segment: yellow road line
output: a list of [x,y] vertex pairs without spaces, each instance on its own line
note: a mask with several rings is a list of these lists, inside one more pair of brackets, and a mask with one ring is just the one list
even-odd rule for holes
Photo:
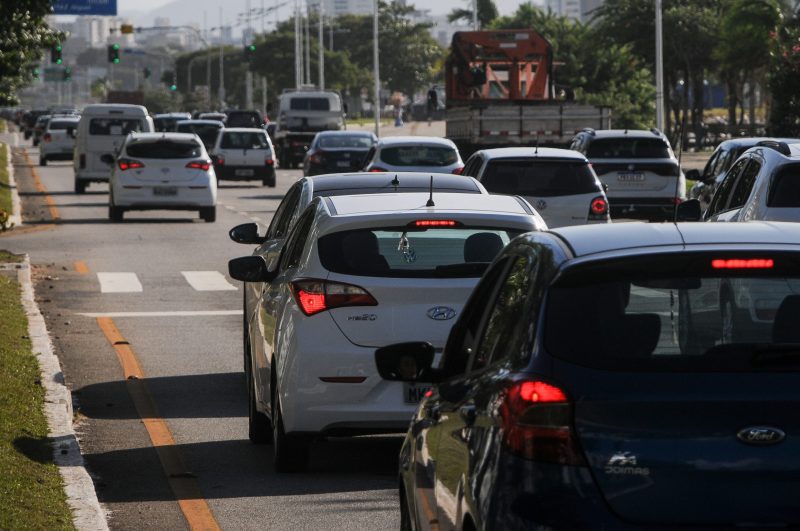
[[12,230],[0,233],[0,237],[9,236],[17,236],[21,234],[32,233],[55,229],[57,225],[53,224],[47,224],[43,225],[30,226],[28,225],[22,227],[16,228]]
[[96,320],[106,337],[113,347],[121,364],[129,393],[161,462],[171,488],[191,530],[220,530],[219,526],[202,494],[195,478],[187,469],[183,462],[167,422],[160,417],[155,401],[148,388],[142,368],[133,349],[121,334],[111,318],[101,317]]
[[83,261],[75,261],[74,264],[74,268],[77,273],[84,275],[89,273],[89,269],[85,262]]
[[44,195],[44,199],[48,207],[52,219],[55,221],[60,219],[60,213],[54,201],[51,196],[47,194],[47,190],[42,183],[39,175],[31,160],[27,150],[23,150],[23,152],[26,163],[30,170],[33,177],[36,190]]

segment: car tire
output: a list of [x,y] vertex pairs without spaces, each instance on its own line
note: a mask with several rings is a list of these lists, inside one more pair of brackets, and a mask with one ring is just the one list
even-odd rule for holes
[[275,471],[281,473],[291,473],[302,472],[307,468],[309,451],[307,442],[286,434],[284,428],[278,390],[274,389],[272,404],[273,412],[272,418],[273,436],[273,460]]
[[403,492],[404,488],[401,484],[400,489],[400,508],[401,512],[400,517],[401,517],[400,524],[400,531],[412,531],[414,527],[412,525],[412,517],[409,505],[405,495]]
[[274,170],[271,173],[262,180],[262,185],[264,186],[273,187],[273,189],[276,185],[276,176]]
[[117,223],[122,222],[124,215],[124,211],[121,207],[117,207],[110,203],[109,208],[109,218],[112,222]]
[[77,194],[81,194],[85,193],[86,188],[86,184],[84,181],[78,180],[76,178],[74,185],[74,192]]
[[33,146],[35,147],[39,145],[39,140],[38,140],[34,138],[33,142]]
[[250,441],[255,444],[264,444],[272,442],[273,436],[273,429],[269,419],[264,413],[258,411],[256,404],[255,389],[255,380],[252,374],[252,366],[250,359],[249,347],[245,355],[248,367],[244,370],[248,388],[248,436]]
[[207,222],[216,222],[216,206],[212,207],[207,207],[201,208],[199,212],[200,218]]
[[40,166],[47,166],[47,158],[44,156],[40,156],[39,163]]

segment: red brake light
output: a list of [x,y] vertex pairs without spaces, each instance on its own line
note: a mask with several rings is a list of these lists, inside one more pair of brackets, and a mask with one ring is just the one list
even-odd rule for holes
[[593,199],[590,206],[591,213],[595,215],[603,215],[607,213],[608,208],[608,204],[606,200],[602,197],[598,197]]
[[369,171],[370,172],[386,172],[389,171],[385,169],[377,166],[373,166]]
[[500,409],[503,431],[503,442],[509,452],[530,460],[568,465],[584,465],[584,459],[576,443],[571,426],[571,405],[563,390],[551,384],[537,380],[513,382],[507,390]]
[[774,267],[774,259],[714,259],[711,263],[713,269],[770,269]]
[[118,166],[120,170],[125,171],[130,169],[134,169],[143,168],[144,164],[139,161],[134,160],[130,159],[118,159]]
[[336,282],[331,282],[323,280],[308,279],[290,282],[292,292],[298,305],[305,315],[310,316],[323,311],[339,307],[354,306],[375,306],[379,303],[364,289],[358,286]]
[[453,227],[458,225],[458,222],[453,220],[418,220],[414,222],[414,226],[419,227]]
[[452,174],[461,175],[463,171],[464,167],[463,166],[458,168],[457,168],[452,171]]
[[205,171],[209,170],[211,163],[210,161],[192,161],[187,163],[185,167],[192,169],[199,169]]
[[224,166],[225,164],[225,159],[221,157],[218,157],[215,162],[216,165],[220,166]]
[[43,141],[46,142],[50,142],[52,139],[52,137],[50,133],[45,133],[43,136]]
[[323,153],[321,151],[317,151],[309,156],[309,162],[313,163],[314,164],[322,164],[323,162],[322,157]]
[[270,166],[271,166],[274,164],[274,160],[271,158],[266,158],[265,161],[265,165]]

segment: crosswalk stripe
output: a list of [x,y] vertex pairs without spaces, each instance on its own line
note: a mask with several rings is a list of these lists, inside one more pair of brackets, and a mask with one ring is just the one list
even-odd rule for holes
[[142,292],[143,288],[135,273],[127,272],[98,272],[97,277],[100,283],[101,293],[121,293]]
[[182,271],[181,273],[192,287],[198,291],[224,291],[237,290],[238,288],[227,281],[223,275],[217,271]]

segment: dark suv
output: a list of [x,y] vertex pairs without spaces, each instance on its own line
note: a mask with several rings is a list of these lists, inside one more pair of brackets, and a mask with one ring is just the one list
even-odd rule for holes
[[596,130],[586,128],[573,138],[570,148],[585,154],[601,182],[607,186],[606,194],[610,203],[612,219],[618,217],[658,220],[673,219],[675,206],[686,198],[685,178],[666,136],[657,129],[645,130]]

